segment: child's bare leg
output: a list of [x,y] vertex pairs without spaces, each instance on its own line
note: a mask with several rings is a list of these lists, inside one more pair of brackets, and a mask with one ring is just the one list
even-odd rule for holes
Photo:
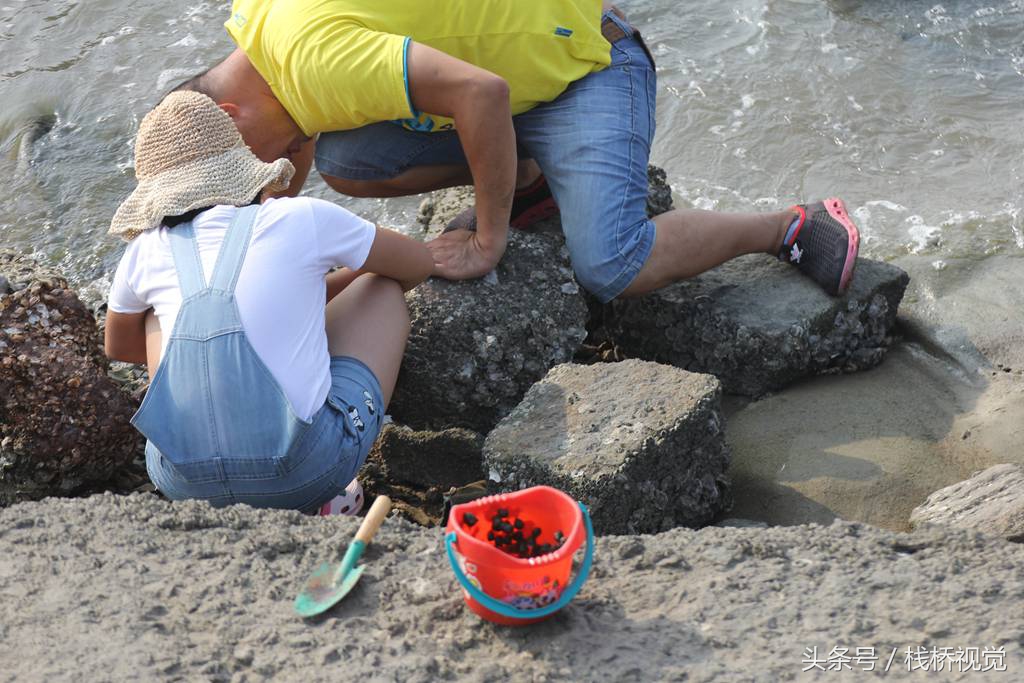
[[326,292],[326,301],[329,302],[350,284],[356,278],[361,274],[359,271],[354,271],[348,268],[340,268],[327,274],[325,278]]
[[401,285],[388,278],[371,274],[364,274],[355,279],[326,305],[326,329],[330,356],[350,356],[362,361],[373,371],[380,383],[385,406],[389,403],[394,389],[410,329],[409,315]]

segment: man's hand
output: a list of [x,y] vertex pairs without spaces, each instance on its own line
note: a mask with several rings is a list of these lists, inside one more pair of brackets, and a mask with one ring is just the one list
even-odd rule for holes
[[485,244],[477,231],[455,230],[443,234],[426,243],[433,256],[434,262],[434,275],[453,280],[469,279],[482,277],[495,268],[505,251],[506,239],[496,240],[494,244]]

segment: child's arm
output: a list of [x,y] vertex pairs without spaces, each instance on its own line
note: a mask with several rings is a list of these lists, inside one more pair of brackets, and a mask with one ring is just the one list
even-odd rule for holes
[[372,246],[360,273],[375,273],[396,280],[402,287],[404,291],[409,291],[429,277],[433,271],[434,263],[431,253],[425,244],[394,231],[378,227]]
[[105,324],[105,352],[109,359],[133,363],[145,363],[147,359],[146,330],[146,317],[150,310],[139,313],[119,313],[108,309]]
[[139,313],[120,313],[108,310],[105,325],[105,352],[109,359],[139,364],[147,363],[150,378],[153,377],[160,359],[162,337],[159,322],[152,309]]
[[151,381],[155,377],[155,373],[160,361],[162,349],[162,334],[159,320],[151,308],[146,314],[145,324],[146,346],[147,364],[149,377]]

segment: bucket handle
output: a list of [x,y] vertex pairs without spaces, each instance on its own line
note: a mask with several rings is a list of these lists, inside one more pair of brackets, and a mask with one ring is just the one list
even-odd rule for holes
[[588,510],[584,504],[578,502],[585,523],[587,535],[587,545],[583,562],[574,581],[565,588],[556,602],[539,608],[527,609],[519,609],[490,596],[472,584],[461,570],[455,557],[453,547],[456,541],[456,531],[447,532],[445,542],[448,558],[457,579],[460,584],[474,600],[486,608],[505,617],[520,619],[533,619],[550,615],[567,605],[576,595],[586,580],[592,566],[594,537]]

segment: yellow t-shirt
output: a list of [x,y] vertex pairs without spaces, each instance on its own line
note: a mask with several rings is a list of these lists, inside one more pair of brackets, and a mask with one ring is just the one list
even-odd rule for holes
[[602,0],[235,0],[226,28],[306,135],[355,128],[374,122],[396,120],[415,130],[443,130],[453,128],[451,119],[414,111],[408,93],[406,57],[410,38],[499,75],[509,83],[512,114],[518,114],[560,95],[570,83],[610,64],[610,47],[600,30]]

